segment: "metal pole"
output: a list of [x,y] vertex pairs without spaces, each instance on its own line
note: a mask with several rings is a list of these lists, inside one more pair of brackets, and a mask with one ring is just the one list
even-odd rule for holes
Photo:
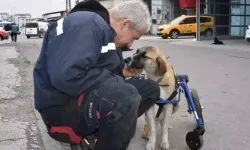
[[13,18],[12,13],[12,7],[11,10],[11,23],[13,19],[12,16]]
[[196,40],[199,41],[201,40],[200,33],[200,0],[196,0]]
[[71,0],[69,0],[69,13],[71,10]]

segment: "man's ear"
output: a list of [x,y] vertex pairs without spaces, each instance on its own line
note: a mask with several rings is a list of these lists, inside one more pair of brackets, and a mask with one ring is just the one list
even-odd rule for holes
[[158,67],[156,71],[157,75],[162,76],[167,72],[167,67],[164,61],[161,57],[157,57],[156,60],[157,65]]
[[123,19],[122,22],[122,29],[126,28],[127,26],[127,28],[130,27],[132,22],[128,19]]

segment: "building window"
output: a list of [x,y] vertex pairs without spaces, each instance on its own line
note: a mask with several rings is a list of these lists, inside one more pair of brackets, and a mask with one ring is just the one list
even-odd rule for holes
[[246,24],[247,26],[250,25],[250,16],[246,16]]
[[215,30],[216,34],[217,35],[228,36],[229,34],[229,27],[216,27],[216,32]]
[[244,36],[245,34],[245,28],[243,27],[231,27],[231,36]]
[[245,6],[243,5],[231,5],[231,14],[234,15],[245,15]]
[[231,25],[244,25],[244,20],[245,16],[231,16]]
[[232,5],[235,4],[245,4],[245,0],[231,0]]
[[250,6],[246,6],[246,15],[250,15]]

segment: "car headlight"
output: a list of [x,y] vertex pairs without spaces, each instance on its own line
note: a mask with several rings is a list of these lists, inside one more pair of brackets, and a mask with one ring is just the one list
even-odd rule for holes
[[168,25],[163,28],[166,29],[170,28],[170,26]]

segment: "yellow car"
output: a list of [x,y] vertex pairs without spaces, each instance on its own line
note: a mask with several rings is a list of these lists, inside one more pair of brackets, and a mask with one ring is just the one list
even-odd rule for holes
[[[173,20],[168,24],[159,25],[158,27],[158,31],[157,35],[161,36],[163,39],[167,39],[169,37],[173,38],[171,39],[176,39],[180,36],[189,36],[191,35],[196,36],[196,16],[187,16],[183,15]],[[214,28],[214,18],[210,16],[201,16],[200,19],[200,30],[201,34],[207,37],[211,37],[213,36]]]

